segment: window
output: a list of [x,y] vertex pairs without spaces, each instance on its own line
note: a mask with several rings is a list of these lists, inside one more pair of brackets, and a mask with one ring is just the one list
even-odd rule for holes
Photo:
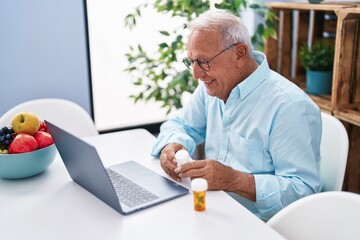
[[131,31],[124,27],[124,20],[125,16],[134,10],[143,0],[126,1],[112,0],[93,0],[87,2],[89,37],[94,111],[94,117],[97,128],[101,131],[159,122],[163,121],[167,118],[165,109],[161,109],[160,104],[152,102],[147,103],[139,102],[135,104],[129,97],[132,93],[139,91],[139,87],[134,86],[131,81],[129,74],[123,71],[127,66],[127,61],[125,54],[128,50],[130,45],[136,46],[140,43],[148,53],[155,52],[162,36],[158,30],[171,29],[171,24],[175,24],[175,20],[168,16],[162,14],[158,14],[149,7],[144,11],[135,28]]

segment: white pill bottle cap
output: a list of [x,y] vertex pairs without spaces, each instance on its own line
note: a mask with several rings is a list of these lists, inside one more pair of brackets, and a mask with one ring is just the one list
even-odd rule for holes
[[175,155],[176,160],[178,165],[182,165],[191,161],[191,158],[187,150],[182,149],[182,150],[177,151]]
[[208,188],[208,184],[207,180],[206,180],[202,178],[196,178],[191,181],[191,187],[192,191],[198,192],[202,192],[207,190]]

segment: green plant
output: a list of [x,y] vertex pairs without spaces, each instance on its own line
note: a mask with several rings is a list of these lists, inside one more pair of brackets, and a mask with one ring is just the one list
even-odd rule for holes
[[333,67],[334,56],[335,46],[334,44],[328,41],[324,40],[317,40],[314,43],[310,48],[307,44],[302,45],[299,52],[300,59],[303,66],[304,66],[306,70],[323,71],[331,71]]
[[[187,92],[192,93],[199,83],[192,76],[191,72],[185,68],[179,67],[180,58],[186,50],[186,44],[183,38],[186,27],[186,23],[196,17],[210,8],[210,0],[154,0],[138,6],[133,13],[128,14],[125,19],[125,26],[131,29],[135,27],[137,18],[141,16],[142,10],[150,6],[160,13],[169,13],[174,17],[179,17],[184,20],[183,24],[169,31],[165,30],[158,31],[170,40],[158,44],[158,51],[154,54],[149,54],[144,51],[141,45],[135,46],[130,46],[129,50],[126,54],[129,65],[125,70],[130,73],[134,84],[140,87],[140,92],[130,96],[136,102],[140,100],[145,101],[153,100],[162,102],[162,107],[167,108],[167,113],[174,109],[182,108],[181,99],[182,93]],[[249,4],[247,0],[224,0],[219,3],[214,4],[214,8],[225,9],[240,17],[242,11],[248,8],[254,9],[258,15],[265,19],[257,27],[256,33],[252,37],[252,41],[256,49],[263,49],[264,40],[270,37],[276,38],[275,23],[276,15],[272,12],[263,4]]]

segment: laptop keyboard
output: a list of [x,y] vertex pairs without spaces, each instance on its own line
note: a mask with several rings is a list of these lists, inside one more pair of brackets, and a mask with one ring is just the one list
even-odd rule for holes
[[128,179],[120,174],[110,169],[106,169],[109,177],[114,187],[116,193],[121,203],[123,203],[129,207],[134,207],[138,205],[152,201],[159,198],[159,197],[138,185]]

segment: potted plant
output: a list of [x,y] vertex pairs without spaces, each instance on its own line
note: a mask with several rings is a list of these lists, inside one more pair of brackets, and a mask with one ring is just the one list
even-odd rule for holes
[[299,53],[300,59],[302,64],[306,70],[306,84],[307,92],[313,94],[328,94],[331,92],[332,82],[332,74],[334,57],[335,45],[329,41],[323,40],[318,40],[310,47],[305,44],[301,46]]

